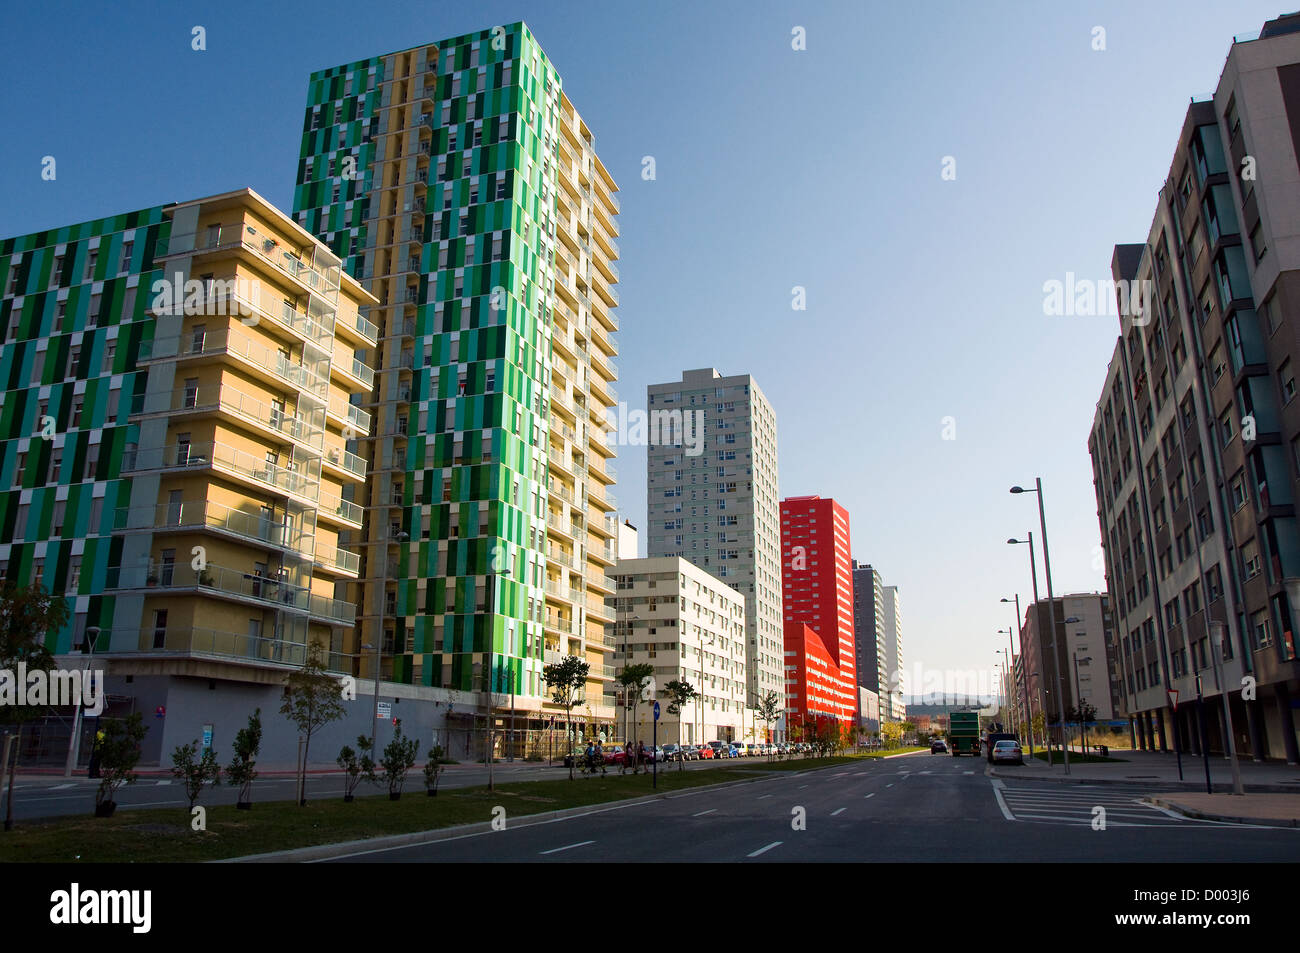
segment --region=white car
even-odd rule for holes
[[[996,741],[991,754],[991,760],[995,763],[1003,762],[1024,765],[1022,750],[1018,742],[1007,740]]]

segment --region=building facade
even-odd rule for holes
[[[221,725],[232,734],[255,705],[274,707],[284,675],[318,649],[321,663],[344,672],[352,667],[359,559],[346,540],[362,519],[355,498],[368,475],[364,462],[348,451],[348,428],[368,429],[370,416],[358,407],[373,373],[358,353],[375,341],[364,311],[374,302],[328,249],[253,191],[245,189],[25,236],[0,242],[0,318],[7,326],[1,361],[9,370],[4,443],[11,535],[0,547],[0,574],[18,584],[38,582],[70,602],[71,621],[47,646],[57,654],[90,649],[111,691],[154,713],[143,747],[146,762],[193,738],[200,726],[185,716],[215,690],[249,704]],[[267,750],[290,761],[288,738],[272,731]]]
[[[748,632],[746,666],[750,706],[772,691],[784,696],[781,543],[778,485],[776,416],[751,375],[722,376],[712,368],[683,372],[682,380],[648,387],[649,425],[647,463],[648,522],[646,531],[648,556],[682,556],[745,595]]]
[[[650,694],[661,703],[658,741],[698,745],[712,740],[751,741],[764,739],[764,726],[747,707],[745,598],[726,583],[679,556],[621,559],[615,568],[617,632],[616,665],[650,664],[655,670]],[[651,743],[653,727],[651,703],[640,704],[618,736]],[[699,696],[673,712],[664,690],[674,680],[688,683]]]
[[[802,495],[781,500],[782,565],[786,707],[790,724],[806,726],[823,717],[842,723],[854,723],[858,710],[850,525],[847,511],[832,499]]]
[[[890,642],[894,641],[897,652],[898,627],[897,622],[897,599],[893,601],[894,612],[887,611],[886,595],[880,572],[870,565],[853,560],[851,571],[853,589],[856,677],[860,686],[876,694],[883,720],[897,720],[903,717],[901,692],[894,694],[890,680]]]
[[[1293,616],[1300,593],[1300,540],[1294,511],[1300,484],[1300,411],[1293,369],[1300,343],[1295,315],[1300,301],[1300,163],[1300,17],[1292,15],[1267,23],[1258,38],[1234,41],[1213,100],[1190,104],[1146,243],[1117,246],[1111,269],[1116,281],[1141,282],[1148,308],[1121,318],[1121,332],[1089,439],[1109,587],[1114,594],[1121,638],[1116,670],[1123,707],[1141,746],[1199,752],[1204,734],[1212,751],[1226,751],[1229,729],[1236,748],[1254,757],[1300,761],[1293,702],[1300,685]],[[1232,726],[1223,721],[1222,692],[1228,692]],[[1183,699],[1175,712],[1169,690]]]
[[[887,690],[883,696],[888,708],[888,714],[891,719],[898,720],[905,718],[905,707],[903,702],[905,687],[901,616],[901,606],[897,586],[883,586],[881,590],[885,657],[884,669],[888,674]]]
[[[614,717],[610,570],[617,556],[612,442],[604,426],[605,410],[616,402],[617,186],[595,152],[592,133],[563,91],[561,78],[525,24],[516,23],[322,70],[310,76],[294,207],[300,223],[328,243],[376,298],[375,382],[366,406],[376,426],[356,441],[373,471],[357,541],[364,554],[362,613],[354,642],[381,646],[377,662],[383,680],[470,693],[454,714],[470,731],[510,696],[510,728],[536,732],[557,712],[544,683],[543,666],[570,654],[588,661],[591,675],[585,693],[592,725],[608,725]]]

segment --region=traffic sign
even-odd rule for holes
[[[378,702],[377,708],[378,718],[382,720],[386,720],[391,717],[391,703],[385,702]]]
[[[657,701],[655,701],[653,709],[654,720],[657,722],[660,718],[660,703]]]
[[[1176,712],[1178,702],[1179,690],[1175,689],[1168,689],[1167,693],[1172,709]]]

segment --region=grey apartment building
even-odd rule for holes
[[[870,565],[853,560],[852,571],[854,594],[854,619],[857,677],[859,686],[878,695],[882,720],[890,715],[887,694],[889,689],[884,594],[880,573]]]
[[[1300,472],[1300,401],[1295,400],[1300,292],[1300,14],[1269,21],[1257,38],[1234,40],[1214,98],[1190,104],[1146,243],[1117,246],[1112,263],[1114,280],[1151,282],[1145,311],[1121,318],[1121,330],[1089,437],[1108,581],[1118,633],[1117,672],[1121,707],[1143,747],[1200,752],[1203,734],[1214,753],[1227,746],[1220,693],[1227,690],[1235,746],[1255,758],[1299,759],[1293,702],[1300,690],[1293,615],[1300,595],[1300,539],[1295,518]],[[1180,693],[1176,713],[1167,691]],[[1198,683],[1206,704],[1194,704]]]
[[[648,556],[681,556],[732,587],[745,596],[747,705],[772,690],[784,700],[780,511],[778,487],[776,417],[769,402],[751,375],[722,376],[713,368],[684,371],[681,380],[648,387],[650,423],[647,462],[648,521],[646,531]],[[668,419],[683,419],[685,433],[655,424]]]

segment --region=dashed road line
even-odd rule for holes
[[[845,811],[848,808],[842,807],[832,812],[830,816],[834,817]]]
[[[750,858],[756,857],[782,844],[782,841],[775,841],[747,855]]]
[[[715,809],[707,809],[707,810],[696,813],[691,816],[693,817],[698,817],[713,813],[717,810]]]
[[[580,842],[544,851],[538,852],[542,855],[552,854],[571,849],[591,844],[595,842],[594,840],[589,840]]]

